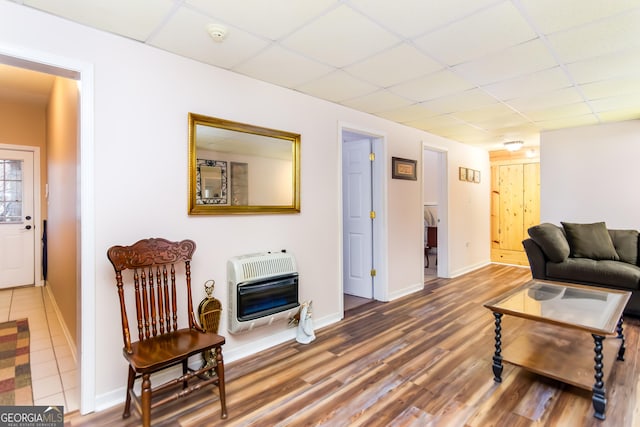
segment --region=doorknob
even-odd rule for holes
[[[27,225],[24,227],[28,230],[29,230],[33,227],[31,225]]]
[[[27,220],[31,220],[31,216],[28,215],[24,218]]]

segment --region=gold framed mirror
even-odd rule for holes
[[[279,213],[300,213],[300,134],[266,128],[193,113],[189,113],[189,215],[258,214]]]

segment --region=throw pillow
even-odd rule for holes
[[[562,228],[550,223],[543,223],[529,228],[528,233],[534,242],[540,246],[547,258],[553,262],[562,262],[570,255],[570,248]]]
[[[637,265],[638,249],[638,240],[639,234],[637,230],[608,230],[617,253],[621,261],[631,264]]]
[[[620,259],[616,251],[611,238],[604,222],[588,224],[562,223],[570,248],[570,256],[576,258],[587,258],[597,260],[618,260]]]

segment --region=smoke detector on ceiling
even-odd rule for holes
[[[221,25],[217,24],[209,24],[207,27],[207,31],[210,36],[213,40],[217,42],[221,42],[226,38],[227,32],[227,28]]]

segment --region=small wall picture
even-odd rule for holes
[[[466,177],[468,182],[473,182],[474,180],[474,178],[475,170],[469,169],[467,169],[467,177]]]
[[[397,179],[413,180],[417,180],[417,160],[413,160],[394,157],[392,157],[392,178]]]
[[[459,180],[464,181],[468,180],[467,179],[467,168],[461,167],[459,167]]]
[[[480,183],[480,171],[475,171],[474,176],[474,183]]]

